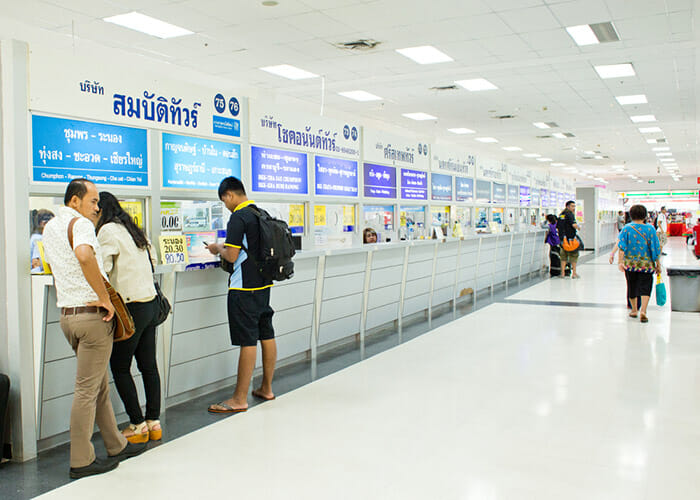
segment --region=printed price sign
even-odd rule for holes
[[[124,211],[128,213],[132,218],[136,225],[143,229],[143,212],[142,203],[138,201],[120,201],[120,205]]]
[[[327,224],[326,209],[326,205],[314,205],[314,226],[326,226]]]
[[[303,234],[304,224],[304,204],[290,204],[289,207],[289,219],[288,223],[292,234]]]
[[[180,205],[176,202],[162,202],[160,211],[161,221],[161,231],[182,231],[182,221]]]
[[[355,207],[352,205],[343,205],[343,225],[346,232],[352,231],[354,229],[355,221]]]
[[[172,236],[160,236],[159,240],[162,262],[166,264],[172,264],[187,263],[189,262],[187,250],[187,240],[185,235],[174,235]]]

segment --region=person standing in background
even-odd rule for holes
[[[668,240],[667,236],[668,232],[668,220],[666,207],[662,206],[658,214],[657,219],[656,228],[657,226],[657,236],[660,243],[661,249],[661,255],[667,255],[663,250],[663,248],[666,244]]]
[[[561,212],[557,225],[560,239],[563,242],[565,238],[569,240],[575,239],[579,228],[575,216],[575,202],[572,199],[565,204],[565,210]],[[561,261],[561,277],[565,278],[565,270],[567,262],[571,263],[571,273],[572,279],[578,279],[581,277],[576,273],[577,262],[581,248],[571,251],[567,251],[562,247],[560,251]]]
[[[32,234],[30,238],[31,264],[31,270],[32,274],[40,274],[44,272],[43,265],[41,259],[41,253],[39,249],[39,244],[42,240],[43,231],[46,224],[55,216],[54,213],[46,209],[41,209],[32,214]]]
[[[618,213],[617,222],[617,226],[618,232],[622,231],[626,223],[625,219],[624,212],[620,210]]]
[[[618,243],[619,251],[618,265],[620,270],[625,273],[628,285],[628,295],[632,309],[629,315],[632,319],[639,316],[642,323],[648,322],[647,309],[653,286],[653,272],[660,274],[661,270],[660,259],[661,248],[657,234],[652,226],[645,223],[647,212],[643,205],[636,205],[630,208],[630,215],[633,223],[626,225],[620,234]],[[641,307],[638,308],[637,297],[641,297]]]
[[[549,245],[550,265],[550,274],[552,277],[561,275],[560,244],[559,235],[557,229],[557,220],[556,216],[552,214],[548,214],[546,217],[548,231],[544,243]]]
[[[144,443],[150,440],[161,440],[162,428],[159,420],[161,401],[161,385],[156,358],[156,332],[158,312],[152,269],[152,248],[144,233],[134,222],[130,215],[123,210],[116,197],[108,192],[101,192],[99,202],[100,216],[96,229],[104,260],[104,268],[117,292],[121,294],[134,320],[135,332],[131,338],[114,344],[110,360],[110,364],[116,388],[131,422],[122,432],[128,441],[135,443]],[[142,376],[146,399],[146,411],[144,419],[131,371],[131,366],[134,356]]]
[[[74,179],[68,185],[64,198],[65,205],[59,209],[58,215],[46,224],[43,235],[47,262],[51,265],[57,297],[57,306],[61,309],[60,326],[77,357],[77,368],[74,395],[70,419],[70,478],[80,478],[106,472],[117,467],[119,461],[142,453],[147,445],[130,444],[119,431],[109,395],[108,362],[112,351],[114,326],[113,317],[115,313],[103,280],[104,276],[101,250],[92,221],[97,219],[99,198],[96,186],[86,179]],[[96,422],[99,427],[109,458],[105,460],[97,458],[91,440]],[[67,232],[73,220],[73,224],[70,239]]]

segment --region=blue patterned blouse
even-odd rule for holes
[[[647,224],[631,223],[624,226],[619,235],[618,247],[624,252],[624,266],[628,271],[653,273],[655,269],[655,263],[659,258],[661,251],[659,240],[654,227]]]

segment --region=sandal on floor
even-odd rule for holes
[[[131,443],[137,444],[146,443],[149,441],[149,430],[148,426],[145,421],[137,425],[133,424],[129,424],[129,426],[125,428],[121,431],[125,438]]]
[[[638,317],[638,313],[634,313],[630,312],[629,315],[630,318],[636,318]]]
[[[228,405],[222,402],[221,402],[208,406],[208,412],[218,414],[234,414],[248,411],[247,408],[235,409]],[[220,408],[214,408],[218,406]]]
[[[259,390],[253,390],[252,392],[252,396],[265,401],[271,401],[275,399],[276,397],[274,396],[270,398],[263,395],[262,394]]]
[[[145,420],[148,427],[149,433],[149,439],[153,441],[158,441],[162,439],[162,428],[159,420]]]
[[[649,321],[647,316],[641,313],[640,318],[641,323],[648,323],[648,321]]]

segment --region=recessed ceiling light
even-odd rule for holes
[[[523,154],[523,157],[530,158],[537,158],[541,156],[540,154],[530,153],[526,153],[528,154]]]
[[[652,122],[656,121],[656,119],[654,115],[636,115],[630,117],[631,121],[635,123]]]
[[[368,92],[361,90],[341,92],[337,93],[344,97],[357,101],[362,102],[375,101],[382,100],[382,98]]]
[[[503,147],[502,149],[506,151],[522,151],[522,148],[515,146],[509,146],[507,147]]]
[[[669,162],[667,163],[672,163],[676,162],[676,160],[672,158],[660,158],[659,161],[663,163]]]
[[[118,25],[153,36],[164,39],[193,34],[193,32],[186,29],[134,11],[129,13],[109,17],[102,19],[106,22]]]
[[[420,46],[410,48],[396,49],[397,52],[407,57],[420,64],[433,64],[454,61],[451,57],[432,46]]]
[[[598,39],[593,31],[590,26],[586,24],[587,25],[583,25],[567,27],[566,30],[579,47],[580,46],[591,45],[600,43]]]
[[[568,171],[575,172],[577,171],[576,167],[567,167],[563,168],[564,171]]]
[[[491,137],[479,137],[474,140],[484,143],[496,143],[499,141],[495,138]]]
[[[536,159],[536,160],[542,162],[552,162],[553,160],[552,158],[545,157],[541,157]]]
[[[636,75],[632,63],[622,63],[624,64],[604,65],[595,66],[595,69],[599,76],[604,79],[625,77],[634,76]]]
[[[446,129],[450,132],[456,134],[471,134],[475,133],[475,131],[467,128],[449,128],[451,129]]]
[[[562,167],[566,166],[566,163],[556,162],[555,163],[551,163],[551,166],[556,167]]]
[[[594,158],[598,160],[602,160],[603,158],[603,156],[601,155],[595,155]]]
[[[405,113],[401,116],[415,120],[419,121],[432,120],[437,120],[437,117],[434,116],[426,113],[420,112],[416,112],[414,113]]]
[[[637,95],[617,96],[615,97],[619,104],[623,105],[644,104],[648,102],[646,95],[640,94],[642,95]]]
[[[660,153],[656,153],[657,158],[658,157],[662,157],[673,156],[673,153],[671,152],[658,152]]]
[[[670,147],[655,147],[651,149],[653,150],[651,151],[670,151]]]
[[[595,153],[595,151],[587,150],[589,151],[584,151],[584,154],[589,155],[594,155]]]
[[[567,137],[564,133],[556,132],[557,133],[553,133],[552,136],[559,139],[564,139]]]
[[[658,133],[662,132],[661,128],[659,127],[642,127],[638,130],[642,133]]]
[[[282,65],[278,65],[259,68],[260,70],[293,80],[298,80],[318,77],[319,75],[309,72],[291,65],[284,64]]]
[[[264,0],[266,1],[262,1],[262,5],[268,7],[277,6],[278,4],[278,2],[274,0]]]
[[[551,128],[547,123],[543,122],[533,122],[533,125],[538,128],[543,129],[547,129]]]
[[[455,85],[456,84],[470,91],[477,91],[494,90],[499,88],[487,80],[482,78],[476,78],[478,79],[461,80],[455,81]]]

